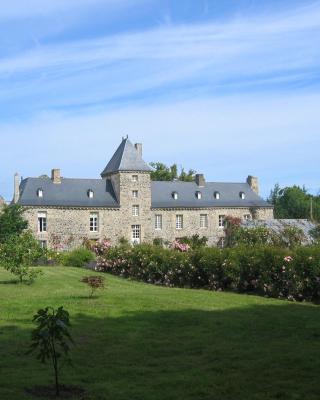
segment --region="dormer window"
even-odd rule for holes
[[[87,193],[89,198],[93,198],[94,197],[94,193],[92,189],[89,189]]]
[[[217,200],[221,199],[220,198],[220,193],[217,191],[215,191],[214,194],[214,198]]]
[[[179,199],[178,198],[178,193],[176,192],[172,192],[172,198],[175,200]]]
[[[197,199],[199,199],[199,201],[202,197],[202,193],[199,191],[198,190],[195,194]]]
[[[37,191],[37,196],[40,198],[44,197],[43,196],[43,189],[42,188],[38,188]]]
[[[245,199],[245,193],[244,192],[240,192],[239,195],[241,199]]]

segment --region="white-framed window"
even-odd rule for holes
[[[98,232],[99,228],[99,218],[98,213],[91,213],[90,216],[90,232]]]
[[[200,228],[208,228],[208,215],[206,214],[200,214]]]
[[[40,246],[42,249],[46,249],[47,247],[47,241],[45,240],[39,240],[38,242]]]
[[[38,188],[37,191],[37,196],[40,198],[44,197],[43,196],[43,189],[42,188]]]
[[[138,242],[139,244],[141,235],[141,230],[140,225],[133,225],[131,226],[132,230],[132,239],[134,242]]]
[[[251,214],[245,214],[244,217],[245,222],[246,221],[251,220]]]
[[[132,215],[135,217],[139,216],[139,205],[133,205],[132,208]]]
[[[138,175],[132,175],[132,182],[138,182]]]
[[[172,198],[175,200],[179,199],[178,198],[178,193],[176,192],[172,192]]]
[[[196,192],[196,197],[197,199],[201,199],[202,197],[202,193],[199,191]]]
[[[219,228],[223,228],[225,224],[225,215],[219,215],[219,219],[218,224],[219,222]]]
[[[179,215],[181,214],[177,215],[176,216],[176,229],[183,229],[183,215]]]
[[[220,193],[217,191],[215,191],[214,194],[214,198],[217,200],[221,199],[220,198]]]
[[[92,189],[89,189],[87,193],[89,198],[93,198],[94,197],[94,193]]]
[[[46,232],[47,230],[47,213],[45,212],[38,212],[38,232]]]
[[[239,195],[241,199],[245,199],[245,193],[244,192],[240,192]]]
[[[138,198],[138,190],[133,190],[132,193],[132,197],[134,198]]]
[[[156,216],[155,214],[155,229],[157,230],[161,230],[162,228],[162,216],[161,214],[157,214]]]
[[[224,248],[225,246],[225,238],[223,237],[221,237],[218,242],[217,245],[219,248]]]

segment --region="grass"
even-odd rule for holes
[[[67,367],[62,374],[63,384],[81,386],[86,392],[85,400],[154,400],[171,399],[250,400],[299,399],[318,400],[320,388],[320,307],[310,304],[298,304],[252,296],[185,289],[171,289],[144,284],[106,275],[107,288],[94,299],[88,299],[89,289],[79,281],[88,271],[67,267],[43,267],[44,275],[32,285],[11,283],[12,276],[0,268],[0,398],[6,400],[34,399],[26,390],[38,385],[47,385],[52,383],[51,370],[41,364],[31,355],[26,356],[25,352],[30,342],[31,318],[40,307],[62,305],[71,313],[72,331],[76,344],[72,353],[74,368]]]

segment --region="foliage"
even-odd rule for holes
[[[164,285],[171,287],[181,287],[204,288],[214,290],[235,290],[245,292],[250,292],[266,296],[284,298],[291,300],[320,300],[320,247],[296,247],[289,249],[273,246],[266,246],[255,237],[256,245],[239,246],[223,249],[203,247],[187,251],[174,251],[168,248],[143,244],[131,248],[113,247],[97,258],[97,270],[108,272],[124,277],[137,279],[145,282]]]
[[[179,240],[175,240],[171,245],[172,249],[182,252],[188,252],[190,250],[190,246],[188,244],[180,242]]]
[[[92,298],[94,293],[97,289],[103,289],[105,286],[104,282],[104,278],[101,276],[85,276],[87,277],[83,277],[81,280],[82,283],[86,283],[90,288],[91,290],[90,294],[90,298]]]
[[[11,238],[13,236],[18,236],[26,229],[28,225],[27,221],[23,217],[23,210],[21,206],[15,204],[13,205],[4,205],[0,213],[0,244]]]
[[[48,307],[38,310],[37,314],[33,316],[33,322],[37,324],[37,327],[33,330],[31,338],[32,342],[28,354],[38,350],[37,358],[43,363],[50,361],[53,367],[55,380],[56,396],[60,394],[59,374],[63,364],[60,364],[60,359],[66,356],[66,361],[70,363],[69,354],[70,348],[69,344],[73,342],[72,338],[69,332],[70,323],[69,314],[61,305],[56,311],[53,307]]]
[[[179,238],[180,243],[186,244],[190,246],[190,248],[195,249],[201,247],[206,246],[208,241],[208,238],[204,236],[200,237],[200,235],[196,234],[189,237],[183,237]]]
[[[286,219],[290,218],[297,219],[311,219],[311,202],[312,200],[313,215],[313,219],[320,222],[320,196],[314,196],[308,193],[306,189],[295,185],[291,187],[280,188],[280,187],[277,183],[273,189],[272,189],[268,200],[274,205],[274,212],[275,218]]]
[[[186,172],[184,168],[181,168],[180,172],[178,172],[178,168],[176,163],[169,167],[164,164],[160,162],[153,162],[149,164],[155,169],[151,173],[151,180],[156,181],[170,181],[177,180],[190,182],[194,181],[195,177],[195,171],[191,169]]]
[[[319,242],[320,242],[320,225],[319,223],[316,227],[309,232],[314,239]]]
[[[70,266],[82,268],[86,264],[95,259],[93,252],[88,249],[84,247],[79,247],[69,252],[63,253],[62,256],[62,264],[66,266]]]
[[[6,242],[0,245],[0,264],[7,270],[18,277],[21,283],[26,277],[30,283],[33,282],[36,277],[42,273],[41,270],[30,269],[30,267],[35,261],[43,256],[43,252],[37,240],[33,236],[31,232],[27,231],[19,235],[13,235],[7,238]]]

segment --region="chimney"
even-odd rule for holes
[[[195,176],[195,180],[196,184],[200,187],[204,187],[205,185],[205,179],[203,174],[196,174]]]
[[[141,158],[142,156],[142,143],[135,143],[135,145],[134,145],[140,156]]]
[[[52,169],[51,174],[51,178],[54,184],[60,184],[61,182],[60,169]]]
[[[17,203],[19,199],[20,195],[20,177],[18,173],[15,173],[14,178],[14,194],[13,203]]]
[[[247,182],[251,188],[255,193],[259,195],[259,187],[258,178],[250,175],[247,178]]]

